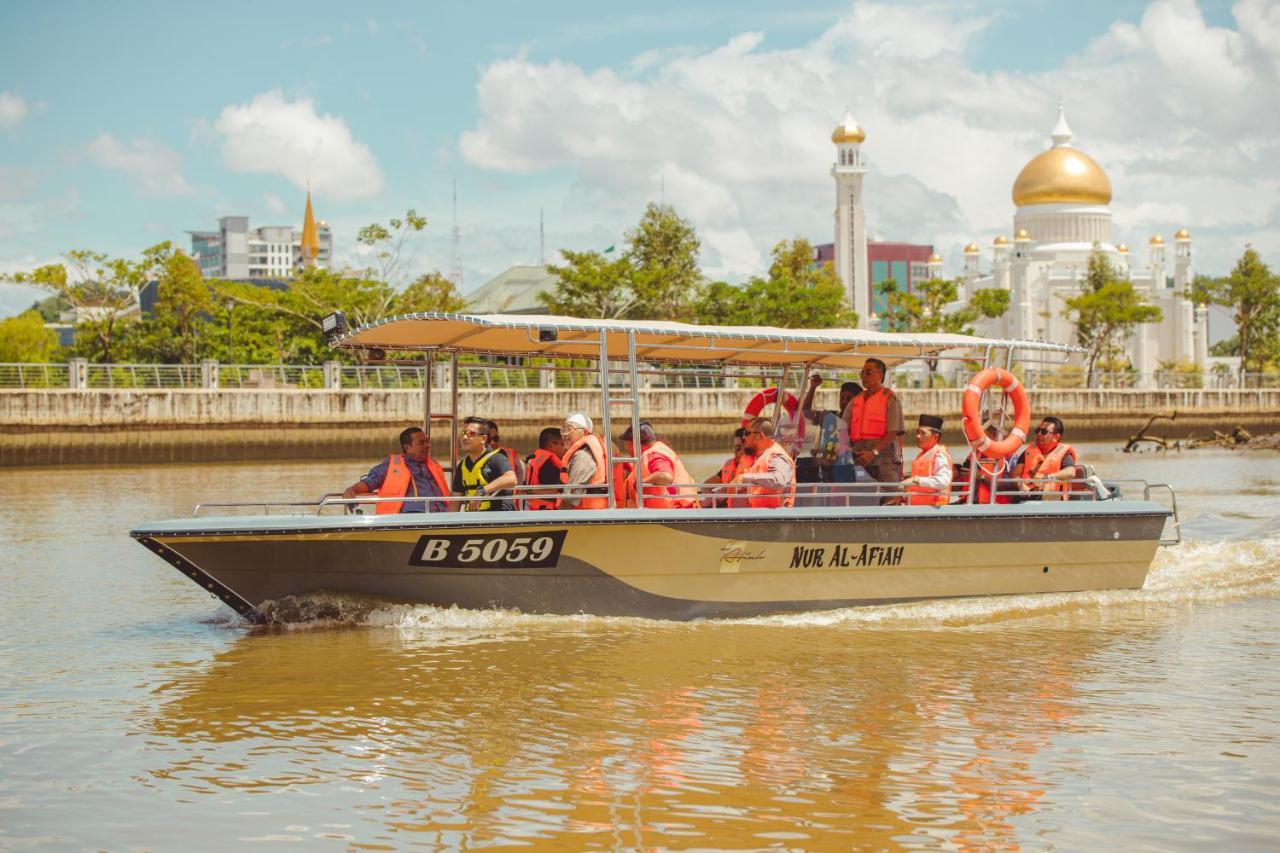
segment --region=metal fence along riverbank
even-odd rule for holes
[[[235,389],[0,389],[0,466],[180,461],[204,461],[382,455],[391,448],[395,434],[406,425],[422,422],[422,389],[329,389],[246,387]],[[1167,437],[1185,437],[1240,425],[1255,431],[1280,428],[1280,389],[1039,389],[1031,392],[1033,416],[1056,415],[1066,421],[1071,440],[1121,438],[1139,429],[1153,414],[1176,415],[1176,420],[1154,430]],[[640,391],[641,412],[683,448],[717,450],[726,446],[754,388],[655,388]],[[566,413],[579,410],[598,416],[599,394],[585,388],[468,388],[459,383],[459,411],[491,418],[501,423],[505,440],[530,453],[540,428],[557,424]],[[946,418],[949,441],[959,446],[960,389],[898,389],[908,421],[925,412]],[[434,436],[441,455],[447,455],[448,422],[434,424]],[[836,389],[827,382],[816,400],[818,407],[835,407]],[[433,389],[432,411],[446,411],[451,389]]]

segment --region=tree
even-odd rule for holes
[[[1009,307],[1009,292],[999,288],[977,289],[967,304],[958,304],[962,280],[933,278],[916,284],[911,292],[900,292],[895,281],[890,279],[880,283],[877,287],[886,298],[886,311],[881,315],[888,319],[889,330],[900,332],[937,332],[970,335],[975,331],[974,324],[981,318],[995,319],[1003,315]],[[928,387],[932,387],[938,363],[936,359],[926,359]]]
[[[35,363],[54,361],[60,349],[56,332],[46,327],[44,319],[38,311],[31,309],[17,316],[0,320],[0,363]]]
[[[802,238],[781,241],[772,248],[772,259],[767,277],[753,277],[741,288],[717,281],[705,287],[693,307],[698,322],[715,325],[761,325],[788,328],[838,328],[856,325],[857,315],[850,310],[844,297],[844,289],[829,263],[815,263],[812,246]]]
[[[628,248],[624,256],[630,263],[632,272],[630,286],[635,298],[632,316],[648,319],[685,320],[702,278],[697,262],[700,241],[692,224],[681,218],[670,205],[657,205],[649,203],[637,227],[627,232]]]
[[[107,258],[105,254],[87,250],[73,250],[67,253],[68,264],[45,265],[29,273],[20,273],[10,276],[11,280],[43,287],[61,297],[76,314],[77,330],[76,351],[98,362],[111,363],[116,356],[115,347],[122,328],[131,321],[138,304],[139,291],[173,250],[167,241],[145,250],[141,262]]]
[[[382,282],[397,288],[403,275],[402,269],[411,263],[413,258],[411,239],[426,228],[427,218],[418,214],[415,209],[409,208],[404,216],[390,219],[387,225],[375,223],[362,227],[357,234],[357,242],[371,253],[373,262],[364,271],[363,278]]]
[[[437,272],[431,272],[420,276],[406,287],[395,299],[392,306],[392,314],[402,314],[420,312],[458,312],[464,307],[465,301],[458,292],[454,283]]]
[[[615,319],[627,316],[635,300],[629,287],[633,270],[630,259],[626,255],[616,260],[609,260],[600,251],[578,252],[565,249],[560,252],[566,262],[563,266],[547,265],[547,271],[557,277],[557,286],[553,292],[539,294],[539,299],[550,313],[585,318]]]
[[[1246,246],[1244,253],[1228,276],[1216,279],[1197,276],[1188,295],[1198,304],[1217,304],[1232,309],[1237,331],[1241,372],[1260,372],[1277,349],[1277,337],[1280,332],[1280,276],[1273,275],[1252,246]]]
[[[127,346],[130,358],[139,361],[187,364],[194,363],[206,355],[202,350],[203,339],[209,335],[210,315],[216,309],[211,289],[205,281],[196,262],[181,252],[172,252],[163,262],[157,281],[157,297],[152,316],[130,326],[127,336]]]
[[[1124,342],[1139,324],[1161,321],[1162,313],[1160,307],[1147,304],[1129,281],[1117,279],[1107,256],[1096,247],[1089,259],[1088,271],[1079,294],[1065,300],[1066,307],[1063,314],[1075,324],[1077,341],[1086,351],[1086,383],[1092,386],[1096,364],[1102,356],[1113,357],[1123,349]]]

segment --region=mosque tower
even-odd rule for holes
[[[303,269],[315,268],[320,247],[318,231],[313,213],[310,191],[308,189],[305,213],[300,243]]]
[[[850,113],[846,113],[845,117],[832,133],[831,139],[837,148],[837,158],[831,170],[836,186],[835,232],[834,237],[835,270],[844,287],[862,328],[872,328],[871,296],[863,189],[863,181],[867,171],[861,157],[860,146],[866,135]]]

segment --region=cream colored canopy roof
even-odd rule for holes
[[[451,352],[552,357],[599,358],[601,336],[605,337],[610,358],[626,359],[629,333],[634,333],[638,360],[689,363],[723,363],[756,365],[813,364],[857,368],[869,355],[893,364],[949,350],[985,351],[988,347],[1063,354],[1079,351],[1074,347],[1046,342],[1002,340],[953,334],[898,334],[854,329],[800,330],[765,327],[717,327],[662,321],[592,320],[553,316],[484,314],[475,315],[428,312],[393,317],[355,329],[334,343],[335,348]],[[539,330],[555,329],[558,341],[539,342]]]

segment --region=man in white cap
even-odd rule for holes
[[[607,459],[602,438],[594,433],[592,420],[581,412],[575,412],[567,416],[560,430],[566,450],[562,458],[567,472],[566,488],[560,503],[560,509],[602,509],[608,507],[607,486]]]

